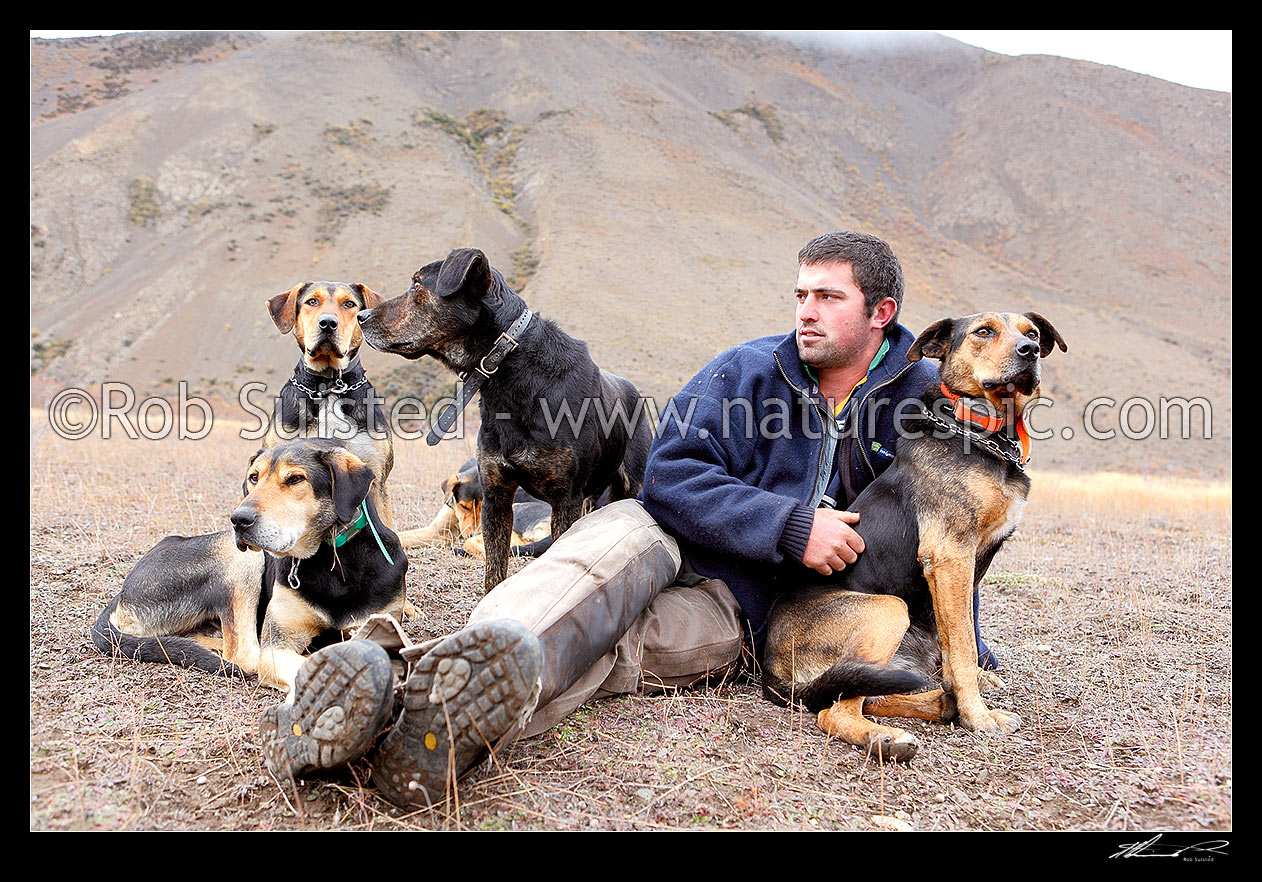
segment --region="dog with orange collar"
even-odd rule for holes
[[[973,610],[974,593],[1002,544],[1017,528],[1031,484],[1025,468],[1030,456],[1030,439],[1024,423],[1025,409],[1040,395],[1040,359],[1066,344],[1050,322],[1034,312],[1022,314],[988,313],[937,321],[919,336],[906,356],[910,362],[926,357],[941,359],[941,385],[928,386],[920,400],[904,403],[903,433],[892,465],[849,505],[861,517],[857,528],[867,548],[858,560],[824,584],[784,593],[771,612],[764,660],[763,693],[778,704],[799,703],[816,712],[819,728],[888,761],[910,761],[919,747],[918,739],[904,730],[871,722],[864,714],[957,722],[977,733],[1010,734],[1022,724],[1018,714],[988,708],[979,692],[999,680],[979,669]],[[942,670],[942,687],[923,692],[938,669]]]

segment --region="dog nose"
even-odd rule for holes
[[[1017,354],[1024,358],[1032,358],[1037,356],[1039,352],[1039,348],[1038,344],[1030,340],[1023,340],[1016,348]]]
[[[334,316],[325,315],[319,318],[318,325],[321,330],[336,330],[338,326],[338,319]]]
[[[361,325],[361,326],[365,324],[372,318],[373,314],[371,309],[366,309],[360,311],[357,315],[357,319]]]
[[[235,510],[230,516],[230,520],[235,530],[241,530],[251,528],[256,522],[257,516],[254,510],[242,507]]]

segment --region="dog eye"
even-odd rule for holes
[[[249,483],[254,484],[258,484],[258,476],[257,472],[249,474],[248,479]]]
[[[305,480],[305,476],[300,474],[295,474],[287,478],[284,482],[285,485],[292,486],[300,483]]]
[[[975,330],[974,334],[981,337],[987,337],[992,335],[993,331],[988,327],[982,327]]]
[[[1032,340],[1039,340],[1039,334],[1036,329],[1032,329],[1025,334]]]
[[[319,303],[318,299],[311,297],[313,298],[308,298],[305,302],[306,305],[311,306],[317,306]]]
[[[355,301],[351,300],[347,300],[342,304],[343,308],[351,308],[359,306]]]

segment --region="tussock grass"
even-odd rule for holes
[[[1230,482],[1168,477],[1153,477],[1111,472],[1080,474],[1036,472],[1033,476],[1030,504],[1059,513],[1087,513],[1100,516],[1123,517],[1156,514],[1224,522],[1229,527],[1231,518],[1232,490]]]

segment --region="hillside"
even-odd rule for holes
[[[296,358],[292,342],[277,338],[262,301],[308,277],[360,281],[389,297],[401,292],[413,269],[459,245],[481,246],[539,311],[588,342],[597,361],[664,399],[719,350],[745,338],[790,330],[796,250],[813,234],[838,227],[864,228],[891,241],[909,280],[903,322],[916,331],[939,317],[991,309],[1040,311],[1054,322],[1071,348],[1045,362],[1045,391],[1056,403],[1044,425],[1077,427],[1075,439],[1047,441],[1035,450],[1039,465],[1231,475],[1231,98],[1081,61],[995,55],[937,36],[831,49],[736,33],[302,33],[285,35],[174,34],[31,42],[31,319],[33,402],[66,385],[130,382],[140,395],[175,395],[177,382],[228,403],[249,379],[280,386]],[[1213,406],[1212,440],[1091,441],[1081,431],[1083,405],[1098,397],[1205,397]],[[378,387],[397,395],[447,378],[371,352],[365,362]],[[1117,426],[1116,407],[1097,411],[1096,426]]]

